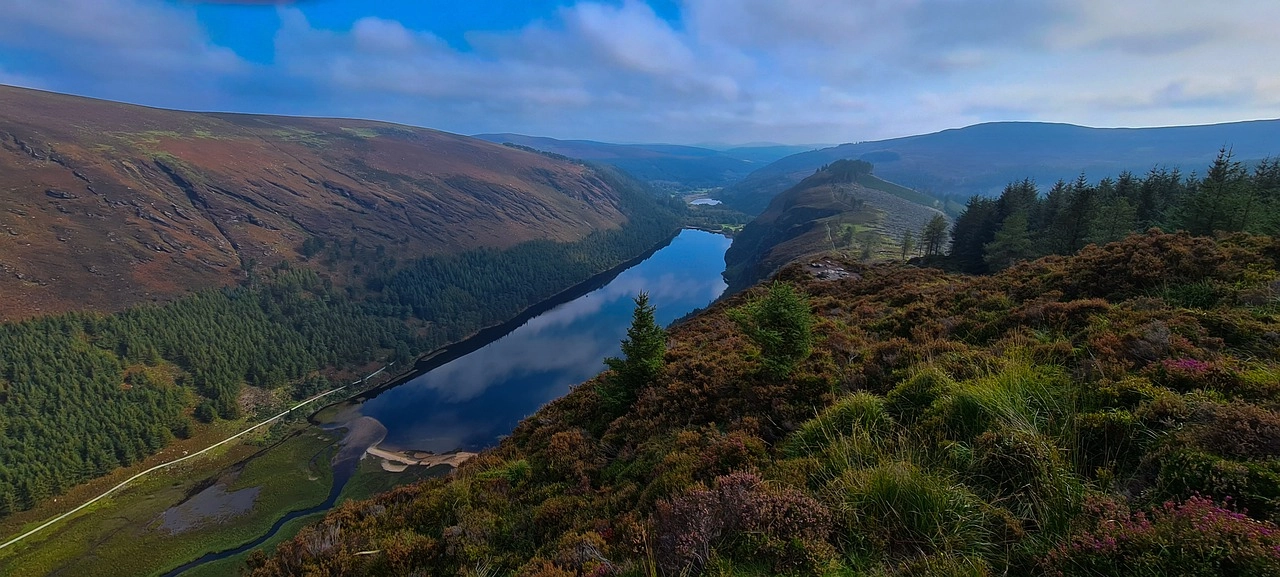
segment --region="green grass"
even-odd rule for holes
[[[341,130],[348,134],[361,138],[368,139],[375,138],[380,135],[376,130],[369,128],[353,128],[343,127]]]
[[[883,180],[870,174],[858,176],[856,182],[865,187],[885,192],[906,200],[930,207],[944,209],[940,202],[934,197],[894,183]]]
[[[338,502],[366,499],[401,485],[446,474],[453,469],[445,464],[429,468],[413,467],[399,474],[382,470],[379,459],[364,459],[360,463],[356,473],[343,489]],[[246,552],[238,555],[206,564],[191,570],[183,575],[194,577],[213,577],[237,574],[251,552]],[[279,544],[295,537],[302,528],[323,518],[325,513],[321,512],[292,520],[286,524],[274,535],[257,548],[267,553],[273,552]]]
[[[241,554],[205,564],[185,572],[183,577],[221,577],[238,575],[249,554],[247,551]],[[267,552],[274,551],[279,544],[295,537],[302,528],[323,518],[325,513],[321,512],[294,519],[282,526],[276,534],[264,542],[258,549]]]
[[[157,574],[211,551],[231,549],[264,533],[281,516],[289,511],[318,504],[326,497],[333,478],[327,463],[334,439],[309,428],[307,432],[293,437],[251,458],[228,490],[261,486],[252,511],[230,521],[203,526],[174,536],[160,530],[160,515],[202,486],[201,482],[223,469],[229,463],[215,458],[182,471],[162,472],[145,477],[92,507],[7,550],[0,557],[0,574],[15,577],[46,575],[55,572],[76,576]],[[312,465],[312,456],[320,455]]]

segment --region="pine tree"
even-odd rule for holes
[[[1029,220],[1025,211],[1018,211],[1008,216],[994,236],[993,240],[984,246],[984,260],[991,270],[996,271],[1007,268],[1017,262],[1032,256],[1033,244],[1028,230]]]
[[[729,312],[730,317],[750,340],[759,347],[763,373],[772,378],[787,378],[798,363],[808,357],[812,349],[812,330],[813,318],[807,296],[797,290],[789,283],[775,281],[764,296],[753,299],[746,304]]]
[[[606,376],[598,391],[606,407],[614,414],[619,414],[634,402],[640,390],[654,381],[663,371],[667,337],[665,330],[657,324],[655,316],[656,308],[648,302],[648,293],[642,292],[635,297],[632,323],[627,332],[627,338],[621,341],[622,357],[609,357],[604,361],[613,374]]]
[[[921,233],[921,240],[924,250],[924,256],[928,257],[933,256],[939,256],[943,254],[943,249],[947,239],[947,222],[945,217],[940,214],[935,214],[930,221],[926,224]]]

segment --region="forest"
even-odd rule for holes
[[[276,391],[290,386],[295,399],[323,389],[326,381],[317,371],[361,366],[375,361],[407,361],[420,354],[517,315],[520,311],[647,250],[673,234],[680,225],[679,203],[657,203],[648,191],[605,168],[599,170],[601,178],[620,192],[629,222],[623,228],[597,231],[574,243],[534,241],[505,250],[479,250],[450,256],[425,258],[397,266],[393,255],[345,255],[334,243],[311,242],[316,265],[324,258],[359,259],[360,281],[339,287],[311,267],[282,263],[253,273],[245,286],[200,292],[170,303],[135,307],[115,314],[71,313],[0,325],[0,516],[26,509],[74,485],[150,456],[175,437],[189,436],[195,421],[241,418],[240,394],[246,384]]]
[[[1222,232],[1246,232],[1271,235],[1280,232],[1280,159],[1265,159],[1249,167],[1233,158],[1231,151],[1223,148],[1203,176],[1182,174],[1178,169],[1154,168],[1143,177],[1126,172],[1091,184],[1083,174],[1072,183],[1058,181],[1044,195],[1030,179],[1009,184],[997,198],[971,197],[952,227],[949,265],[960,271],[979,274],[1004,269],[1016,262],[1052,254],[1070,255],[1090,243],[1105,244],[1154,227],[1169,231],[1184,230],[1198,236]]]

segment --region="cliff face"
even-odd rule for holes
[[[577,163],[432,130],[365,121],[178,112],[0,86],[0,295],[0,321],[74,309],[116,310],[137,302],[169,298],[195,288],[225,285],[241,280],[252,265],[305,259],[304,246],[343,246],[349,253],[386,250],[402,260],[485,247],[502,248],[533,239],[576,240],[597,229],[617,227],[625,221],[616,192],[590,168]]]

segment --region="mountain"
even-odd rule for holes
[[[435,130],[358,120],[179,112],[0,86],[0,295],[0,320],[75,309],[116,310],[134,303],[173,297],[195,288],[229,285],[244,279],[253,266],[302,261],[317,248],[341,246],[346,253],[385,251],[405,263],[419,256],[454,254],[483,247],[504,248],[535,239],[570,241],[625,223],[618,192],[595,170],[584,165]]]
[[[664,363],[621,412],[601,392],[616,377],[606,372],[539,410],[500,443],[444,478],[401,487],[368,500],[345,502],[272,552],[249,559],[248,575],[263,576],[516,574],[525,575],[1051,575],[1063,577],[1147,575],[1280,575],[1280,511],[1275,480],[1280,468],[1278,392],[1277,242],[1267,237],[1198,238],[1152,232],[1066,256],[1024,263],[993,276],[968,276],[896,264],[868,265],[832,259],[844,276],[819,276],[803,265],[785,267],[775,284],[730,297],[669,331]],[[768,363],[786,353],[792,371],[781,375]]]
[[[863,184],[870,175],[871,165],[861,161],[840,160],[826,167],[774,198],[767,209],[743,228],[726,254],[726,279],[731,293],[741,290],[771,275],[784,265],[810,254],[840,250],[853,252],[863,257],[894,256],[904,232],[918,233],[939,210]]]
[[[923,135],[843,145],[786,157],[758,170],[715,196],[731,206],[755,215],[768,204],[768,200],[828,163],[841,159],[859,159],[874,163],[877,176],[934,196],[963,200],[971,195],[996,195],[1008,182],[1031,178],[1045,188],[1060,179],[1073,180],[1083,171],[1091,178],[1114,176],[1125,170],[1142,174],[1157,166],[1179,167],[1185,172],[1200,171],[1212,162],[1220,146],[1231,147],[1237,160],[1258,160],[1280,153],[1280,119],[1211,125],[1152,128],[1091,128],[1066,124],[1022,122],[988,123]]]
[[[684,190],[725,186],[738,180],[769,163],[808,148],[777,145],[739,147],[721,151],[701,147],[661,144],[615,144],[585,140],[565,140],[504,133],[500,134],[481,134],[474,137],[496,143],[509,143],[575,158],[599,162],[618,167],[637,178],[675,190]]]

